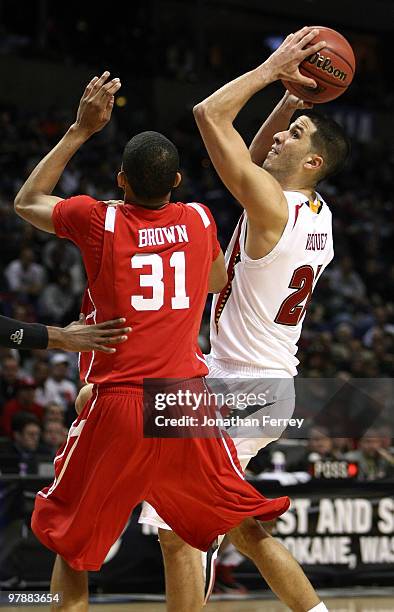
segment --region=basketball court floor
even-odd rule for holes
[[[330,612],[394,612],[394,597],[384,597],[372,596],[366,597],[325,598],[325,602]],[[212,602],[205,608],[206,612],[285,612],[289,609],[277,601],[265,600],[258,600],[236,601],[222,601]],[[89,607],[92,612],[165,612],[165,603],[145,602],[147,603],[133,603],[119,604],[115,603],[103,604],[93,604]],[[22,610],[34,612],[48,611],[49,607],[27,607],[23,606]],[[15,612],[16,607],[1,607],[2,612]]]

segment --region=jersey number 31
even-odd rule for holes
[[[142,295],[133,295],[131,298],[131,304],[135,310],[142,311],[155,311],[160,309],[164,304],[164,293],[165,289],[163,280],[164,270],[162,257],[157,254],[136,254],[131,259],[131,267],[134,269],[141,269],[148,265],[151,269],[151,274],[141,274],[140,279],[140,287],[150,287],[152,290],[152,297],[147,298]],[[183,251],[173,252],[169,261],[170,267],[174,269],[174,291],[175,295],[171,298],[171,308],[175,310],[189,308],[189,297],[186,296],[185,277],[185,254]]]

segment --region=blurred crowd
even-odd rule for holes
[[[211,19],[201,12],[201,3],[165,3],[136,1],[125,7],[120,21],[117,11],[109,12],[103,7],[96,5],[94,20],[88,6],[81,5],[77,13],[71,13],[67,8],[46,3],[45,11],[37,15],[33,3],[22,16],[4,10],[0,41],[0,53],[64,63],[71,66],[96,66],[99,56],[108,69],[115,65],[121,77],[132,74],[139,79],[157,77],[192,83],[208,78],[226,81],[254,67],[258,61],[263,61],[280,43],[290,31],[295,31],[304,24],[298,20],[291,24],[288,16],[285,22],[271,16],[269,7],[259,7],[261,13],[255,13],[255,24],[251,24],[241,7],[233,4],[207,13]],[[357,79],[346,95],[348,102],[363,108],[391,108],[393,101],[391,82],[387,79],[391,66],[391,39],[389,33],[362,33],[349,29],[339,28],[349,39],[355,52],[357,63]],[[36,26],[29,25],[29,18]]]
[[[305,473],[311,478],[326,480],[338,480],[351,479],[359,481],[372,481],[389,478],[394,479],[394,444],[392,423],[388,420],[379,422],[370,427],[361,437],[353,438],[333,437],[331,429],[320,426],[310,426],[307,439],[288,440],[285,436],[279,441],[263,449],[249,464],[247,472],[251,478],[258,476],[263,479],[267,474],[271,480],[275,476],[283,485],[305,482]]]
[[[394,376],[394,266],[392,258],[392,245],[394,237],[394,206],[391,181],[394,169],[394,153],[372,142],[355,143],[351,162],[345,173],[322,185],[320,190],[331,206],[334,218],[335,259],[319,282],[307,315],[299,348],[300,376],[308,378],[382,378]],[[36,230],[17,217],[13,209],[13,199],[26,175],[62,134],[72,119],[67,111],[50,110],[44,115],[34,115],[3,107],[0,112],[0,167],[0,282],[1,314],[27,321],[63,325],[78,317],[85,277],[78,250],[71,243]],[[0,449],[4,460],[0,467],[1,471],[35,472],[42,456],[51,459],[55,450],[64,440],[74,416],[74,402],[79,386],[76,356],[42,351],[21,352],[0,349]],[[217,222],[220,242],[226,247],[240,213],[239,207],[219,181],[202,146],[191,116],[186,115],[177,122],[169,136],[179,147],[182,163],[183,181],[172,197],[179,201],[202,201],[211,208]],[[116,114],[109,127],[85,145],[66,170],[55,192],[64,197],[79,193],[87,193],[99,199],[121,198],[115,181],[123,146],[132,134],[118,123]],[[385,460],[380,449],[390,453],[392,431],[387,425],[385,437],[375,431],[372,437],[379,449],[367,449],[351,441],[341,449],[341,456],[350,453],[364,453],[360,463],[372,464],[369,457],[376,453],[376,464],[366,470],[368,479],[384,473]],[[209,306],[208,302],[200,334],[200,343],[204,351],[209,351]],[[299,458],[292,468],[298,469],[312,451],[313,432],[305,448],[305,457]],[[327,439],[328,453],[337,454],[334,441]],[[260,469],[271,469],[269,462]]]

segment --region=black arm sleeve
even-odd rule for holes
[[[46,349],[48,345],[48,332],[46,326],[39,324],[32,324],[23,322],[6,317],[0,315],[0,346],[9,348],[28,349]]]

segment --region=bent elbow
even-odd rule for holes
[[[201,102],[197,104],[193,107],[193,115],[196,117],[202,114],[203,112],[203,103]]]
[[[34,194],[30,193],[23,193],[19,192],[16,196],[14,200],[14,209],[17,215],[25,219],[26,219],[26,215],[30,209],[31,206],[34,201]]]
[[[210,116],[210,112],[208,104],[205,102],[200,102],[200,103],[194,106],[193,109],[193,113],[195,120],[199,123],[207,122]]]
[[[22,212],[24,207],[23,199],[18,193],[14,200],[14,209],[16,213],[20,216],[22,216]]]
[[[223,273],[219,278],[212,279],[210,283],[209,290],[210,293],[212,293],[216,294],[221,292],[226,286],[228,282],[228,279],[227,272]]]

